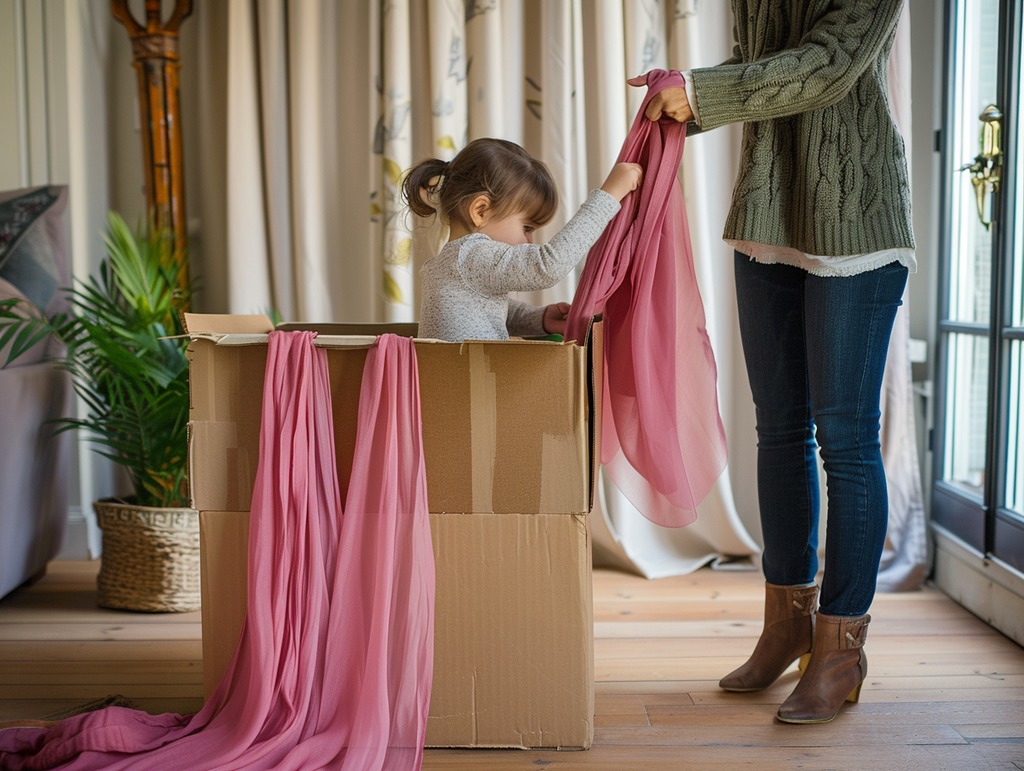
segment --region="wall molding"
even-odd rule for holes
[[[934,580],[937,586],[952,599],[994,628],[1024,647],[1024,575],[1000,560],[982,555],[940,526],[933,525],[936,546]]]

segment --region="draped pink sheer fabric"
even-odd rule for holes
[[[601,457],[605,472],[628,498],[651,522],[677,528],[693,522],[697,508],[724,468],[727,456],[725,435],[718,408],[716,363],[706,330],[704,311],[695,275],[686,214],[677,175],[684,145],[685,126],[671,119],[652,122],[643,115],[652,96],[669,86],[683,86],[681,73],[656,70],[647,74],[648,92],[617,160],[642,164],[645,172],[640,189],[624,198],[622,208],[588,255],[567,321],[566,339],[583,340],[589,318],[598,313],[605,314],[604,403]]]
[[[336,469],[326,352],[313,346],[314,332],[277,332],[270,334],[257,479],[252,501],[249,552],[248,613],[231,666],[203,709],[193,716],[156,714],[114,707],[69,718],[49,729],[17,728],[0,731],[1,768],[146,769],[390,769],[404,771],[421,767],[432,676],[434,572],[422,448],[417,367],[412,340],[383,335],[369,351],[363,373],[354,461],[343,515]]]

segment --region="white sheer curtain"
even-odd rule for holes
[[[916,435],[910,354],[909,291],[904,293],[904,302],[898,311],[889,348],[889,356],[883,381],[881,431],[882,454],[887,475],[889,507],[889,526],[878,577],[879,591],[900,591],[920,588],[929,572],[927,528]],[[911,71],[909,9],[905,3],[889,63],[889,95],[897,125],[907,140],[908,163],[910,158],[911,114]]]
[[[449,158],[472,138],[495,135],[519,142],[549,165],[562,191],[561,212],[539,237],[549,237],[603,179],[617,155],[642,94],[624,84],[626,77],[652,69],[710,65],[729,57],[733,42],[729,3],[676,0],[388,0],[341,4],[332,1],[229,0],[197,4],[200,135],[189,151],[196,188],[192,210],[201,212],[195,260],[205,288],[199,302],[209,311],[250,312],[273,309],[289,320],[412,320],[418,316],[417,270],[446,235],[438,226],[412,220],[399,199],[400,172],[424,157]],[[736,168],[739,128],[728,127],[688,140],[681,172],[708,329],[718,362],[720,402],[730,445],[730,465],[690,527],[672,531],[652,525],[605,480],[593,519],[596,564],[614,565],[651,577],[682,573],[711,562],[735,565],[759,552],[753,414],[737,331],[730,250],[720,240]],[[570,276],[558,286],[527,298],[537,303],[571,299],[576,282]],[[892,543],[898,552],[909,540],[903,535]],[[913,431],[898,441],[913,441]]]

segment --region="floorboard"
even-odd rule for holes
[[[594,574],[596,699],[594,746],[583,752],[430,749],[425,754],[424,769],[734,769],[990,769],[1024,770],[1024,650],[934,589],[877,596],[868,638],[869,673],[859,704],[849,706],[837,720],[821,726],[792,726],[775,721],[774,712],[798,679],[794,668],[761,694],[728,694],[717,688],[717,678],[740,663],[752,648],[761,628],[762,578],[754,572],[717,572],[705,568],[690,576],[653,580],[601,569]],[[148,712],[193,712],[202,705],[201,614],[148,614],[107,610],[96,607],[96,562],[52,562],[45,578],[0,600],[0,721],[45,718],[94,699],[120,694]]]

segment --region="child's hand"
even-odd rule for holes
[[[565,302],[560,302],[546,306],[542,319],[543,327],[546,333],[553,334],[560,334],[564,335],[566,327],[566,319],[571,306]]]
[[[601,189],[613,196],[620,202],[630,192],[639,187],[643,174],[643,168],[637,163],[617,163],[610,172]]]

